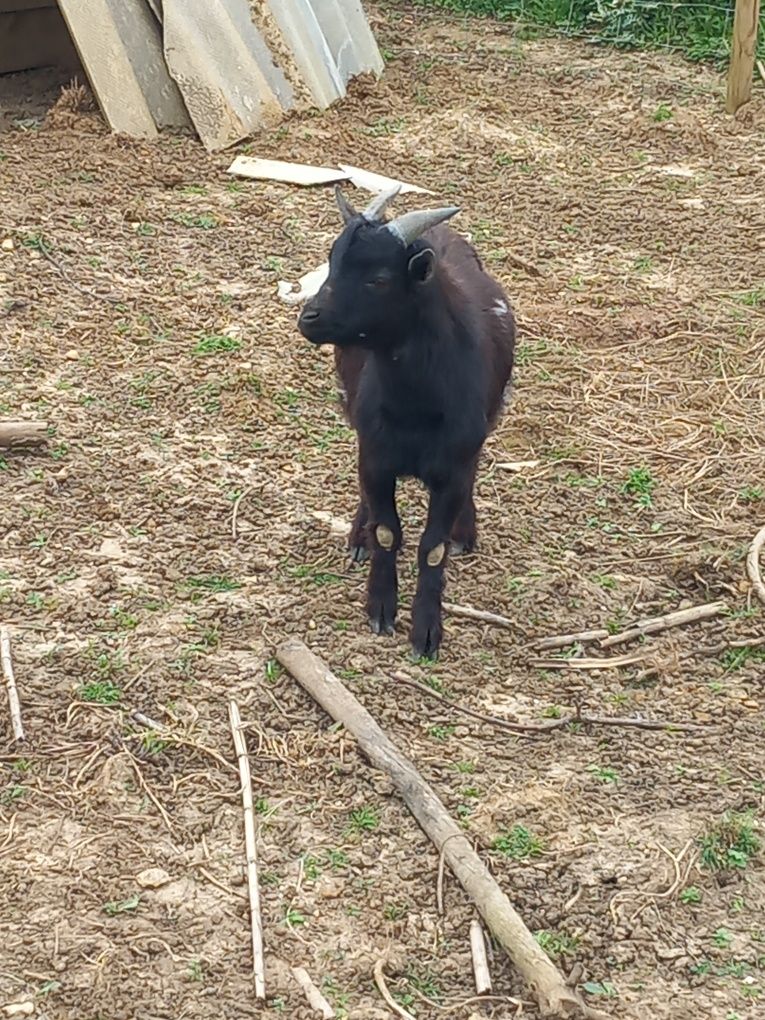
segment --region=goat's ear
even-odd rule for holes
[[[425,283],[430,280],[433,274],[435,266],[435,252],[430,248],[425,248],[414,255],[409,259],[408,266],[408,271],[410,278],[417,283]]]
[[[343,220],[346,225],[356,216],[356,211],[342,191],[339,185],[335,185],[335,198]]]

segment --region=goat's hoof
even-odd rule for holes
[[[412,649],[413,659],[424,659],[436,661],[443,634],[442,623],[437,618],[426,622],[414,621],[410,637]]]
[[[389,636],[395,634],[395,618],[396,614],[395,601],[391,604],[386,605],[384,601],[375,599],[369,603],[367,609],[371,631],[376,635],[380,636],[382,635]]]
[[[349,549],[350,556],[353,563],[362,563],[368,560],[370,556],[369,550],[367,549],[365,545],[352,545]]]

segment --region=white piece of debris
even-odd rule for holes
[[[229,174],[261,180],[269,180],[305,186],[310,186],[338,182],[348,179],[348,175],[345,171],[331,168],[242,156],[238,156],[227,170]]]
[[[280,300],[287,305],[296,306],[316,294],[328,276],[329,264],[325,263],[301,277],[296,284],[285,281],[279,281],[277,287],[277,293]]]
[[[434,192],[416,185],[349,165],[337,164],[345,173],[350,181],[355,187],[375,193],[379,193],[390,189],[396,186],[400,186],[400,193],[415,193],[432,195]]]
[[[351,524],[347,521],[336,517],[327,511],[319,511],[311,511],[311,516],[318,521],[328,525],[333,536],[340,537],[345,537],[351,532]]]
[[[151,889],[159,888],[170,882],[170,876],[163,868],[148,868],[136,875],[136,881],[142,888]]]
[[[540,462],[537,460],[530,460],[526,461],[496,462],[495,467],[502,470],[506,470],[514,472],[518,472],[529,469],[532,469],[538,466]]]

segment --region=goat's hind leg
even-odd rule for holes
[[[473,468],[469,483],[469,491],[464,501],[451,531],[450,542],[450,554],[470,553],[474,551],[477,541],[476,510],[473,493],[477,463]]]
[[[367,527],[369,516],[368,507],[362,495],[354,518],[349,536],[348,545],[351,560],[356,563],[361,563],[367,560],[370,556],[367,532]]]

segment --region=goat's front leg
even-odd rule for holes
[[[419,657],[436,658],[442,635],[442,613],[441,602],[449,540],[457,518],[470,494],[470,487],[466,479],[453,479],[448,485],[431,490],[426,527],[421,539],[418,552],[418,584],[412,612],[412,625],[410,637],[414,654]]]
[[[395,502],[396,477],[386,472],[377,472],[361,466],[360,474],[361,486],[366,502],[368,515],[367,528],[369,548],[371,552],[371,563],[367,591],[367,611],[371,629],[376,634],[394,634],[397,608],[397,554],[401,545],[402,533]]]

